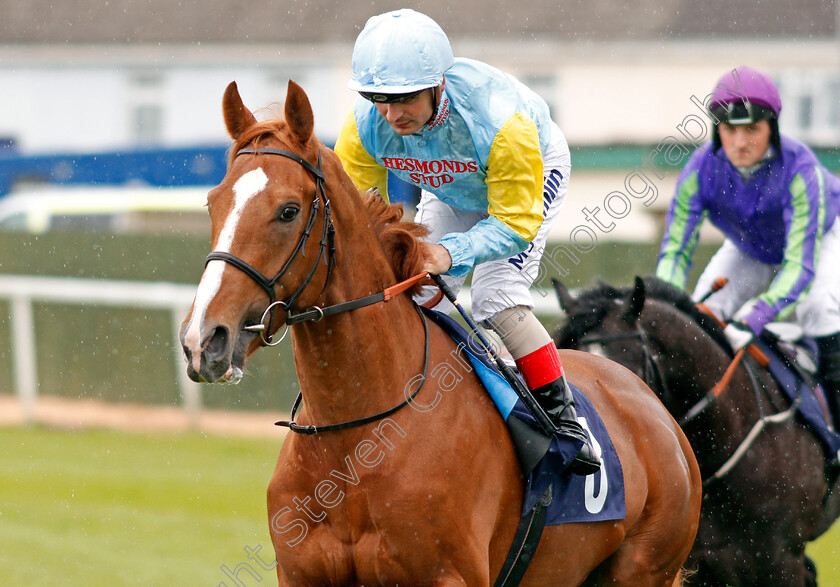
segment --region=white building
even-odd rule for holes
[[[455,54],[484,60],[517,76],[545,97],[572,147],[633,144],[654,146],[669,137],[686,142],[686,119],[693,116],[696,141],[708,138],[695,120],[705,120],[692,98],[702,100],[722,73],[744,63],[768,72],[779,82],[785,106],[781,129],[816,146],[840,145],[840,2],[819,0],[753,2],[744,0],[694,2],[671,0],[626,2],[562,0],[521,3],[469,0],[454,4],[433,0],[404,2],[251,1],[149,0],[145,2],[76,0],[69,2],[1,0],[0,21],[0,137],[13,139],[19,151],[28,154],[117,150],[149,145],[176,146],[227,142],[220,106],[224,86],[236,79],[246,105],[254,109],[284,100],[287,79],[294,79],[307,91],[316,115],[316,133],[326,142],[332,142],[355,96],[344,86],[350,74],[351,45],[368,16],[407,4],[434,17],[450,35]],[[574,168],[570,201],[591,201],[621,189],[634,166],[607,169],[598,164]],[[668,202],[675,170],[667,170],[655,208]],[[649,220],[633,215],[632,233]]]

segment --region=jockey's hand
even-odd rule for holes
[[[423,242],[421,244],[424,248],[426,262],[422,270],[433,275],[441,275],[445,273],[451,268],[452,260],[447,249],[441,245]]]
[[[751,328],[745,323],[738,321],[732,321],[725,327],[723,331],[733,350],[737,352],[753,342],[755,335]]]

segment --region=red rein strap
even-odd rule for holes
[[[707,392],[701,400],[690,409],[679,421],[679,426],[684,426],[702,412],[714,401],[720,396],[731,380],[736,368],[743,358],[745,351],[750,353],[761,365],[766,367],[769,361],[765,355],[754,345],[751,344],[746,347],[741,349],[737,352],[720,380],[716,383],[712,389]],[[713,319],[723,328],[725,325],[706,305],[701,302],[695,305],[695,307]]]
[[[389,301],[389,300],[410,288],[424,278],[428,276],[428,272],[422,272],[401,282],[389,287],[384,290],[384,301]]]
[[[736,367],[743,357],[745,350],[743,347],[736,354],[733,360],[727,368],[723,376],[717,384],[709,391],[717,398],[723,391],[728,384],[732,377]]]
[[[746,348],[750,355],[763,367],[767,367],[769,364],[769,359],[758,347],[753,344],[749,344]],[[701,302],[701,303],[696,304],[696,308],[715,320],[722,330],[727,325],[718,318],[710,308]]]
[[[292,325],[306,321],[319,321],[325,317],[343,312],[357,309],[381,302],[386,302],[408,289],[427,276],[427,273],[422,273],[389,287],[382,291],[365,297],[329,306],[323,308],[315,306],[298,313],[287,312],[286,325]]]

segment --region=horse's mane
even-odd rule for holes
[[[382,199],[377,190],[372,189],[363,194],[363,198],[374,229],[398,282],[409,278],[421,272],[425,261],[424,253],[419,239],[429,233],[426,227],[418,223],[401,221],[404,213],[402,204],[388,204]],[[419,284],[408,290],[411,295],[418,293],[421,287]]]
[[[557,332],[559,346],[567,346],[578,341],[588,332],[601,323],[608,313],[615,310],[615,300],[628,299],[633,289],[632,287],[616,288],[604,283],[600,284],[578,294],[574,310],[567,324]],[[669,304],[695,322],[712,338],[724,348],[729,349],[729,344],[715,320],[698,309],[695,303],[687,293],[662,280],[652,276],[644,277],[646,299],[658,300]]]

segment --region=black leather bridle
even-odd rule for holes
[[[294,250],[278,273],[272,278],[267,278],[258,270],[240,258],[224,251],[213,251],[206,257],[205,265],[212,260],[219,260],[231,264],[245,273],[266,291],[270,302],[263,314],[259,324],[243,327],[247,330],[259,332],[266,346],[275,346],[283,340],[290,324],[306,321],[319,321],[325,316],[355,309],[388,300],[414,283],[426,274],[418,275],[383,291],[358,299],[322,308],[316,306],[296,314],[291,313],[291,307],[312,280],[322,256],[327,266],[327,274],[324,284],[325,289],[332,269],[335,265],[335,230],[331,217],[330,203],[326,196],[324,185],[325,179],[319,150],[317,168],[294,152],[270,148],[243,148],[236,153],[236,157],[246,154],[266,154],[286,157],[297,162],[315,176],[316,189],[307,224]],[[293,420],[303,395],[299,393],[293,407],[289,421],[278,421],[275,425],[288,427],[295,432],[310,435],[350,428],[376,421],[395,413],[411,403],[423,387],[428,375],[430,348],[429,330],[424,314],[417,308],[424,327],[424,364],[420,383],[411,395],[394,407],[368,417],[330,425],[299,425]],[[321,198],[324,203],[324,225],[318,254],[308,275],[286,300],[276,300],[275,286],[299,253],[305,258],[305,246],[316,220]],[[272,341],[272,330],[274,309],[279,306],[287,313],[286,324],[287,328],[278,340]],[[264,322],[268,314],[268,326]]]
[[[272,340],[275,307],[279,307],[289,313],[292,306],[312,280],[322,256],[327,267],[327,274],[324,285],[326,287],[331,271],[335,264],[335,230],[331,217],[330,203],[326,196],[324,185],[325,177],[322,168],[320,150],[318,154],[318,163],[317,168],[295,153],[281,149],[267,148],[243,148],[236,153],[235,157],[248,154],[258,155],[262,154],[282,156],[294,160],[315,176],[316,189],[307,224],[294,250],[283,266],[274,277],[269,278],[244,260],[225,251],[213,251],[206,256],[205,265],[213,260],[220,260],[230,264],[242,271],[254,280],[268,295],[270,302],[262,316],[260,324],[245,327],[246,330],[259,332],[266,346],[274,346],[280,343],[288,331],[289,320],[287,319],[287,328],[277,342]],[[275,285],[288,270],[298,254],[305,258],[305,247],[317,217],[322,199],[324,210],[324,224],[318,254],[307,276],[290,296],[284,300],[276,300]],[[316,312],[314,319],[319,319]],[[265,324],[266,315],[269,321]]]
[[[742,363],[751,382],[760,415],[759,420],[732,455],[719,467],[715,473],[703,480],[703,487],[707,487],[729,473],[740,461],[763,429],[766,422],[775,423],[785,421],[793,416],[801,399],[797,398],[789,409],[772,416],[765,415],[759,395],[761,387],[757,376],[748,362]],[[647,333],[638,325],[634,331],[611,335],[586,335],[580,339],[579,345],[598,344],[625,339],[635,339],[640,341],[644,356],[643,381],[659,395],[669,392],[665,377],[656,355],[650,349]],[[708,392],[678,420],[678,424],[683,428],[717,400],[718,396],[714,389]],[[772,405],[772,398],[768,397]]]

